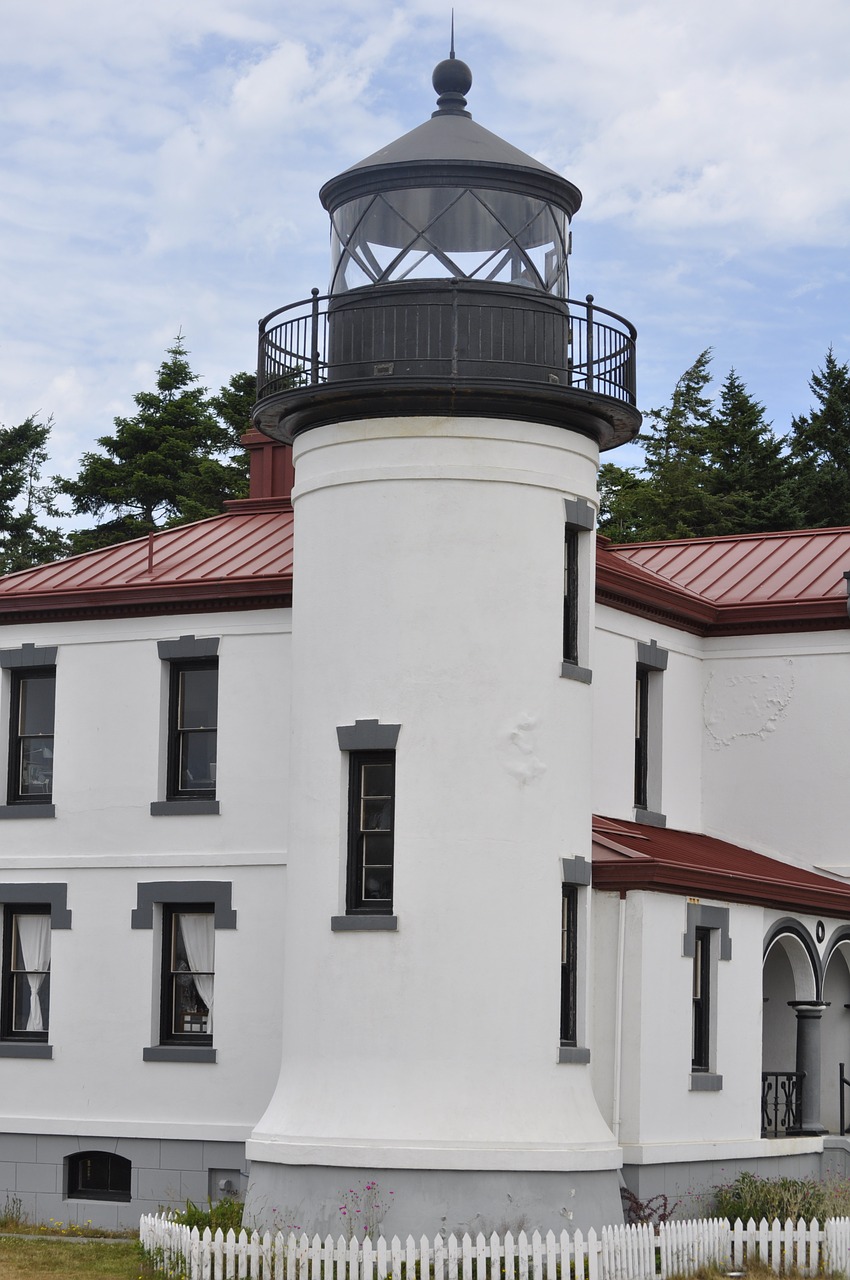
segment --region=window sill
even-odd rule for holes
[[[52,1045],[42,1042],[37,1043],[15,1042],[1,1042],[0,1047],[0,1058],[52,1059]]]
[[[588,1048],[571,1045],[561,1044],[559,1048],[558,1063],[586,1064],[590,1062],[590,1051]]]
[[[0,805],[0,819],[24,819],[55,818],[55,805],[51,803],[39,803],[37,804],[24,804]]]
[[[575,663],[564,661],[561,666],[561,678],[568,679],[586,684],[592,683],[592,670],[581,666]]]
[[[723,1078],[720,1074],[709,1072],[692,1072],[690,1076],[690,1083],[689,1087],[690,1091],[699,1092],[718,1092],[722,1090]]]
[[[646,809],[645,807],[634,807],[634,822],[641,824],[648,825],[659,828],[666,828],[666,815]]]
[[[217,1052],[215,1048],[209,1046],[163,1045],[143,1048],[143,1061],[150,1062],[165,1062],[172,1063],[183,1062],[206,1063],[215,1063]]]
[[[373,915],[364,914],[360,915],[331,916],[331,930],[335,932],[366,931],[398,931],[398,920],[396,915],[377,914]]]
[[[217,815],[221,812],[219,800],[187,799],[185,800],[171,800],[152,802],[150,806],[150,812],[152,816],[184,816]]]

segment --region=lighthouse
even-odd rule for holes
[[[245,1218],[268,1226],[286,1220],[336,1234],[348,1189],[376,1184],[389,1232],[600,1225],[618,1219],[620,1150],[594,1099],[588,1038],[591,809],[593,535],[599,453],[636,435],[633,327],[592,300],[568,297],[569,228],[582,196],[572,183],[476,123],[467,107],[471,70],[453,54],[435,68],[436,109],[425,123],[326,183],[320,194],[331,221],[332,257],[329,292],[276,310],[261,323],[256,427],[293,447],[295,570],[292,635],[291,764],[289,773],[283,971],[284,1028],[279,1082],[246,1148],[252,1166]]]

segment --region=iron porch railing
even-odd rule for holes
[[[806,1072],[762,1072],[761,1112],[762,1120],[762,1137],[777,1137],[799,1129],[801,1125],[802,1109],[802,1086]]]

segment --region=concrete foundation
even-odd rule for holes
[[[297,1166],[253,1161],[244,1222],[267,1229],[294,1229],[336,1235],[346,1232],[349,1212],[353,1205],[355,1221],[389,1236],[477,1233],[588,1229],[623,1220],[618,1174],[615,1170],[564,1172],[356,1169],[332,1166]],[[378,1185],[372,1194],[364,1189],[372,1182]]]
[[[656,1212],[664,1207],[662,1202],[666,1196],[666,1207],[678,1219],[705,1216],[711,1212],[714,1189],[734,1181],[741,1172],[751,1172],[762,1178],[788,1178],[821,1180],[846,1179],[850,1173],[850,1144],[846,1139],[826,1138],[823,1151],[762,1158],[638,1165],[624,1165],[622,1172],[624,1184],[644,1205],[654,1200]]]

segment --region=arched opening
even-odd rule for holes
[[[850,1075],[850,973],[850,931],[842,928],[829,942],[825,956],[824,967],[823,1000],[830,1006],[823,1011],[822,1025],[821,1120],[831,1134],[840,1132],[840,1105],[839,1064],[844,1063],[846,1073]],[[850,1089],[845,1094],[845,1124],[850,1123]]]
[[[86,1151],[71,1154],[66,1159],[66,1199],[79,1199],[129,1202],[131,1198],[131,1178],[132,1166],[130,1160],[117,1154],[100,1151]]]
[[[762,1073],[762,1131],[764,1136],[780,1136],[798,1126],[800,1118],[800,1084],[795,1076],[797,1061],[797,1019],[791,1002],[815,1002],[819,996],[817,953],[811,938],[796,922],[779,921],[766,938],[763,972]]]

